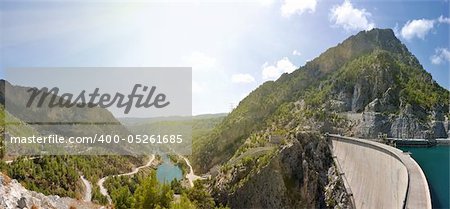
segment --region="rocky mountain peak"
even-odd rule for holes
[[[375,28],[368,31],[363,31],[351,36],[336,46],[327,50],[318,57],[306,64],[305,68],[311,70],[318,71],[325,74],[336,71],[346,63],[362,55],[368,54],[378,50],[387,51],[393,54],[396,58],[409,65],[422,68],[418,60],[409,52],[407,48],[395,35],[392,29],[381,29]]]

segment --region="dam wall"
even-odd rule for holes
[[[354,205],[356,209],[365,208],[385,208],[389,209],[398,208],[416,208],[431,209],[431,200],[427,182],[424,174],[416,162],[411,158],[409,154],[390,146],[373,141],[337,135],[327,135],[332,142],[333,155],[338,162],[342,173],[346,180],[353,196]]]

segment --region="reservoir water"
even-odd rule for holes
[[[450,146],[435,146],[433,147],[400,147],[398,148],[404,151],[408,151],[412,153],[412,156],[421,167],[425,174],[430,188],[432,203],[433,208],[450,208],[450,151]]]
[[[174,179],[181,180],[182,178],[182,170],[177,166],[173,164],[169,158],[165,155],[162,156],[162,159],[163,163],[157,167],[157,178],[160,183],[169,183]]]

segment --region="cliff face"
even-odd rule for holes
[[[449,136],[447,130],[449,129],[444,126],[448,123],[446,120],[436,120],[433,115],[432,118],[427,121],[421,120],[415,116],[411,109],[411,105],[404,108],[402,108],[400,114],[396,115],[388,115],[378,112],[362,112],[360,119],[356,120],[357,125],[351,129],[356,136],[364,138],[377,138],[379,133],[387,134],[388,137],[401,138],[416,138],[423,139],[446,138]],[[442,116],[444,114],[438,113]]]
[[[214,196],[219,197],[219,201],[223,204],[228,205],[232,208],[319,208],[332,207],[340,201],[342,206],[349,204],[339,199],[347,196],[342,184],[337,183],[339,177],[333,178],[336,182],[329,184],[329,178],[332,178],[332,174],[328,174],[328,170],[333,167],[333,162],[327,142],[322,138],[316,134],[298,133],[293,142],[278,152],[270,161],[267,165],[248,175],[243,175],[239,168],[235,170],[220,173],[214,181]],[[325,189],[326,185],[328,193],[326,198]],[[232,187],[233,183],[238,186]],[[327,205],[326,199],[328,203],[334,205]]]
[[[323,102],[327,105],[324,110],[340,113],[361,113],[356,119],[350,132],[358,137],[367,138],[375,138],[381,133],[391,137],[424,138],[448,138],[445,126],[447,120],[449,92],[438,85],[422,67],[405,63],[398,59],[391,51],[374,51],[373,53],[361,57],[349,63],[334,74],[331,78],[322,84],[330,101]],[[327,86],[330,90],[326,90]]]

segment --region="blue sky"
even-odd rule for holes
[[[417,57],[426,70],[431,73],[436,81],[449,89],[449,33],[450,25],[448,1],[399,1],[364,1],[282,0],[206,1],[201,0],[137,1],[72,1],[68,2],[56,1],[0,1],[0,66],[2,70],[8,67],[122,67],[193,66],[193,114],[227,112],[251,91],[267,80],[275,80],[282,72],[290,72],[317,56],[326,49],[335,45],[357,32],[374,28],[393,28],[397,36]]]

